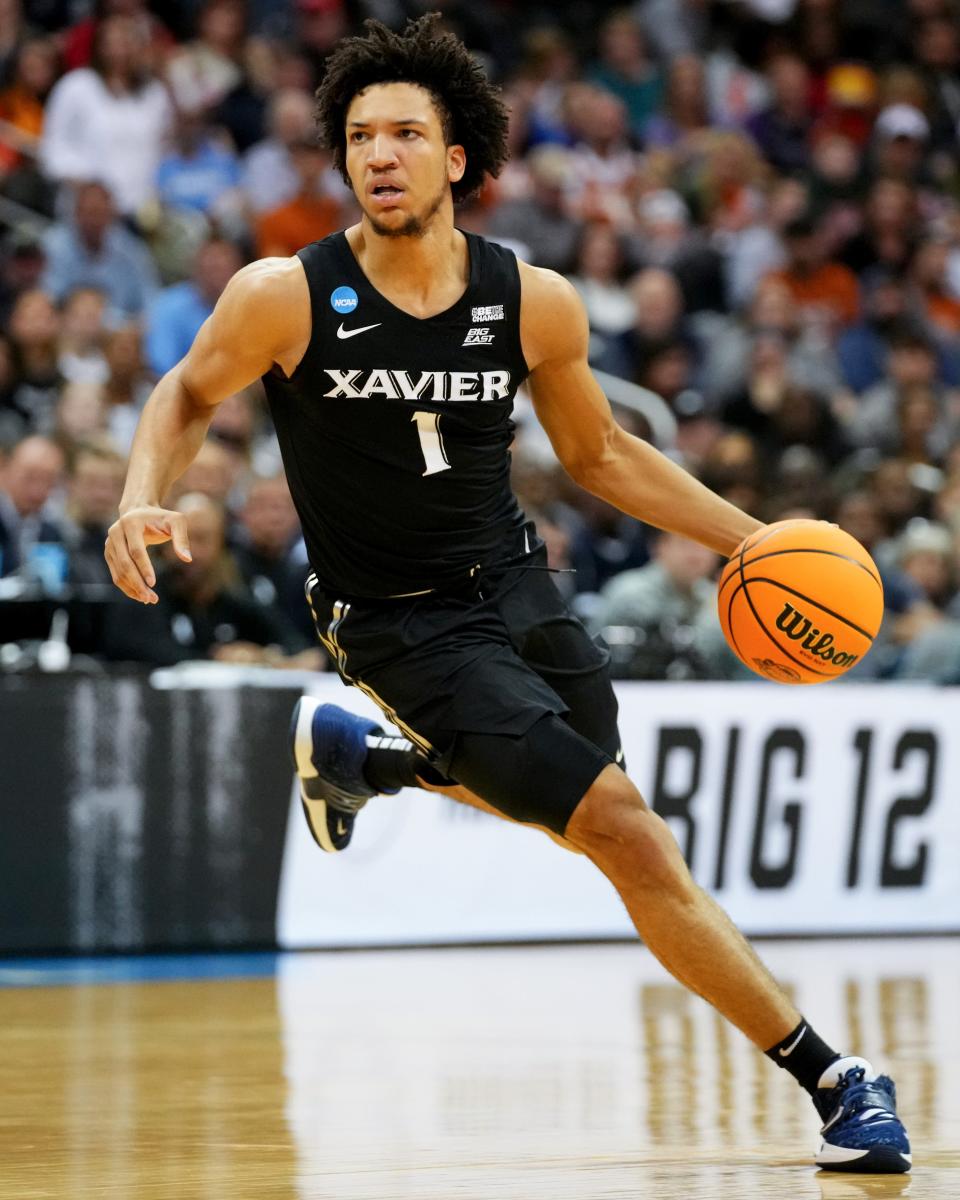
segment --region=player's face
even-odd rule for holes
[[[450,184],[462,177],[466,161],[462,146],[447,146],[438,112],[429,93],[415,84],[391,83],[370,86],[353,98],[346,116],[346,168],[362,211],[377,234],[390,237],[422,237],[432,220],[445,204],[452,204]]]

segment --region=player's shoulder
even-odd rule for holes
[[[520,276],[523,301],[530,299],[533,303],[552,302],[573,308],[582,308],[578,294],[572,284],[563,276],[557,272],[546,268],[536,267],[517,257],[517,264]]]
[[[254,260],[243,267],[232,276],[224,293],[224,297],[240,302],[252,303],[281,301],[302,295],[306,287],[306,277],[302,263],[296,255],[288,258],[271,257]]]
[[[249,263],[233,275],[217,303],[214,322],[219,336],[253,341],[268,350],[273,357],[282,357],[288,348],[300,344],[309,336],[310,308],[309,290],[303,267],[296,256],[289,258],[265,258]]]
[[[268,326],[272,320],[288,319],[291,313],[304,306],[309,314],[309,290],[303,266],[297,256],[287,258],[272,257],[256,260],[244,266],[231,277],[217,305],[221,316],[251,318]]]
[[[589,334],[589,325],[579,294],[570,282],[555,271],[533,266],[518,259],[521,287],[521,331],[526,360],[531,370],[546,360],[569,359],[585,353]]]

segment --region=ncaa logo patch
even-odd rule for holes
[[[352,313],[357,307],[359,302],[357,292],[350,286],[340,286],[331,293],[330,304],[334,311],[340,314]]]

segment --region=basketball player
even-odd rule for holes
[[[824,1123],[819,1165],[840,1170],[903,1172],[910,1168],[909,1143],[895,1112],[894,1084],[863,1059],[839,1056],[800,1015],[720,908],[695,885],[666,823],[650,811],[624,771],[605,653],[568,612],[546,570],[544,546],[509,490],[512,397],[524,379],[559,459],[574,480],[627,513],[728,555],[759,523],[716,496],[650,446],[620,430],[587,366],[588,321],[573,288],[560,276],[519,263],[511,252],[454,228],[454,202],[497,173],[506,156],[507,112],[463,46],[427,16],[397,34],[374,22],[331,54],[318,95],[319,130],[363,211],[360,223],[283,259],[256,261],[235,275],[183,361],[160,381],[144,410],[132,451],[120,518],[109,531],[105,554],[117,587],[146,604],[158,600],[147,546],[170,540],[181,559],[190,559],[183,515],[161,507],[161,500],[198,451],[216,404],[262,376],[313,568],[307,588],[317,628],[343,679],[372,697],[405,738],[384,738],[375,724],[304,697],[295,713],[293,742],[305,808],[316,841],[329,852],[346,847],[359,809],[371,795],[419,784],[543,830],[591,860],[616,887],[645,943],[676,978],[705,998],[809,1091]]]

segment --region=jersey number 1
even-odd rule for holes
[[[411,420],[417,424],[419,441],[425,464],[424,476],[442,472],[452,467],[447,457],[439,427],[440,414],[420,411],[413,413]]]

